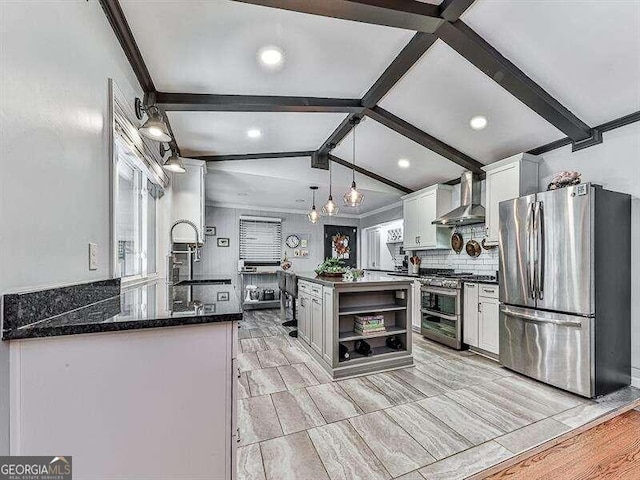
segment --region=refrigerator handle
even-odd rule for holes
[[[530,297],[535,300],[536,296],[535,295],[535,244],[534,240],[535,226],[535,212],[534,214],[535,203],[531,203],[529,209],[527,219],[527,272],[528,292]]]
[[[536,224],[535,228],[536,234],[536,251],[537,255],[536,262],[537,262],[536,269],[536,288],[538,299],[542,300],[544,297],[544,255],[545,257],[544,237],[545,233],[544,228],[544,216],[543,201],[536,202],[535,220]]]

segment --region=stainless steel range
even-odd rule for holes
[[[495,280],[495,277],[487,276],[477,276],[470,273],[456,273],[452,270],[442,270],[434,274],[428,274],[419,279],[422,285],[421,290],[421,334],[428,338],[458,350],[463,349],[463,334],[462,330],[463,316],[463,294],[462,286],[465,281],[480,281]]]

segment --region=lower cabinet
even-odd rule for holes
[[[299,291],[297,302],[298,335],[302,339],[308,343],[309,341],[309,326],[310,302],[310,298],[307,294]]]
[[[464,285],[464,303],[463,310],[464,314],[463,323],[463,342],[470,346],[477,347],[479,346],[478,334],[479,326],[479,307],[478,284],[466,283]]]
[[[413,330],[420,332],[421,328],[421,304],[422,300],[421,293],[421,289],[422,285],[418,280],[414,280],[412,287],[412,291],[414,300],[413,302],[412,321]]]
[[[323,345],[323,325],[324,319],[323,314],[322,297],[311,297],[310,310],[310,345],[318,354],[322,355]]]
[[[497,299],[485,297],[480,297],[478,321],[478,347],[489,352],[499,354],[499,303]]]
[[[465,283],[464,288],[464,307],[463,330],[463,341],[470,346],[495,354],[499,354],[499,314],[498,285],[484,284]]]

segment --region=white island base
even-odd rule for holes
[[[355,282],[343,282],[339,279],[318,278],[313,274],[298,274],[298,335],[304,347],[323,368],[335,379],[371,373],[413,365],[411,342],[412,307],[414,301],[411,280],[377,274],[367,273],[364,278]],[[355,332],[355,315],[384,315],[385,331],[367,335],[360,335]],[[365,340],[372,348],[372,355],[362,356],[353,349],[357,340]],[[390,336],[395,336],[403,345],[398,349],[390,348],[386,343]],[[341,359],[339,353],[340,343],[349,349],[349,359]]]

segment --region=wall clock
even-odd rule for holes
[[[286,239],[285,244],[286,242],[287,247],[291,248],[295,248],[299,246],[300,242],[299,236],[295,235],[289,235]]]

